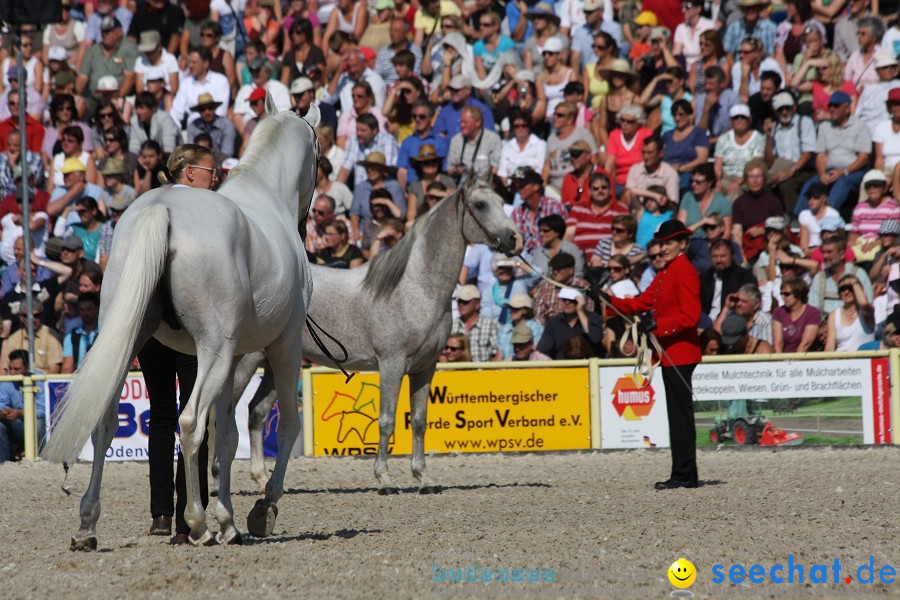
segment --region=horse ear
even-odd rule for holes
[[[268,89],[266,92],[265,104],[265,108],[267,116],[274,116],[278,111],[275,105],[271,92]]]
[[[320,122],[321,118],[321,114],[319,109],[315,103],[311,103],[309,108],[306,114],[303,118],[308,122],[310,126],[314,129],[317,127]]]

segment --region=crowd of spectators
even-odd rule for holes
[[[181,143],[196,143],[212,150],[221,181],[239,160],[270,96],[276,108],[303,114],[318,105],[321,156],[305,242],[312,261],[335,268],[356,268],[398,243],[415,221],[454,192],[464,175],[490,177],[524,239],[525,255],[534,268],[471,245],[454,300],[454,330],[443,359],[522,360],[617,356],[623,325],[584,294],[560,290],[539,276],[586,289],[585,268],[606,267],[613,296],[634,296],[647,287],[661,263],[652,236],[659,223],[678,217],[693,231],[688,255],[701,276],[704,338],[709,349],[789,352],[876,346],[899,298],[900,172],[900,23],[894,1],[730,0],[726,2],[621,0],[64,0],[61,23],[23,27],[24,89],[18,86],[17,35],[5,32],[0,47],[0,258],[5,264],[0,291],[0,370],[8,370],[8,353],[23,348],[23,185],[30,192],[39,368],[49,373],[74,369],[96,335],[96,303],[116,221],[138,195],[158,187],[169,154]],[[19,103],[27,109],[25,132],[19,131]]]

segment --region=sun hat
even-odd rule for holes
[[[528,294],[520,293],[513,296],[507,304],[510,309],[521,308],[533,309],[533,300]],[[900,221],[897,223],[900,224]]]
[[[114,194],[108,204],[108,209],[116,211],[123,211],[128,208],[135,198],[132,197],[130,198],[125,195],[121,194]]]
[[[157,49],[161,44],[161,36],[159,31],[153,30],[149,30],[141,32],[137,50],[142,53],[151,52]]]
[[[558,36],[553,36],[546,41],[542,49],[542,52],[559,53],[563,51],[565,47],[562,40]]]
[[[639,13],[634,19],[633,23],[640,26],[645,26],[656,27],[658,24],[658,20],[656,14],[650,11],[646,10]]]
[[[730,118],[740,117],[751,118],[751,113],[750,109],[748,105],[743,103],[739,103],[734,105],[730,108],[729,115]]]
[[[425,144],[419,147],[417,155],[408,159],[414,162],[425,162],[429,161],[440,160],[440,157],[435,146],[431,144]]]
[[[897,66],[897,60],[893,53],[889,50],[880,46],[875,49],[874,56],[875,63],[874,65],[876,69],[894,66]]]
[[[561,21],[560,17],[556,15],[551,4],[545,1],[542,1],[537,3],[532,7],[528,9],[525,15],[526,19],[544,18],[555,23],[557,27],[560,25]]]
[[[626,76],[629,80],[634,81],[637,77],[633,72],[627,60],[623,59],[614,59],[609,68],[600,69],[600,75],[605,79],[610,80],[613,73],[617,73]]]
[[[201,111],[204,107],[208,106],[219,107],[222,103],[215,100],[210,93],[203,93],[198,96],[196,105],[190,108],[191,111],[196,112]]]
[[[461,287],[459,291],[457,296],[457,300],[468,301],[479,299],[482,297],[478,289],[475,285],[468,284]]]
[[[364,167],[378,169],[392,173],[396,168],[387,164],[385,155],[381,152],[377,151],[373,151],[367,155],[365,160],[358,161],[357,164]]]
[[[528,325],[523,322],[518,324],[512,331],[512,335],[510,339],[510,343],[515,344],[525,344],[533,341],[533,331]]]
[[[587,13],[592,12],[598,10],[604,9],[604,0],[585,0],[583,6],[583,12]]]
[[[304,77],[298,77],[291,83],[290,92],[293,95],[301,94],[314,89],[314,85],[310,78]]]
[[[70,157],[66,158],[60,171],[64,175],[76,172],[86,172],[86,167],[80,159],[76,157]]]
[[[100,171],[101,175],[125,175],[127,172],[124,160],[116,157],[108,157]]]

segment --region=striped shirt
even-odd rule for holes
[[[876,239],[882,221],[889,219],[900,219],[900,205],[892,198],[887,198],[878,205],[873,207],[868,201],[861,202],[854,208],[852,216],[852,232],[857,234],[866,239]]]
[[[371,152],[378,151],[384,154],[386,165],[396,165],[399,151],[396,138],[385,132],[379,131],[371,144],[365,147],[361,147],[357,137],[353,136],[348,139],[347,148],[342,167],[353,175],[354,186],[358,185],[367,180],[365,168],[357,164],[359,160],[364,160]]]
[[[397,51],[389,45],[381,49],[378,53],[376,57],[375,71],[380,75],[386,84],[390,84],[398,79],[397,73],[392,61]],[[408,43],[406,49],[410,51],[414,56],[415,61],[413,70],[416,75],[421,74],[421,65],[423,57],[422,49],[417,45],[413,43]]]
[[[631,213],[626,207],[618,202],[611,202],[608,208],[596,215],[591,207],[584,207],[576,206],[572,207],[566,220],[567,228],[575,227],[575,235],[573,241],[580,249],[586,253],[594,249],[602,239],[611,238],[612,233],[611,229],[613,220],[616,216]]]
[[[566,215],[566,208],[560,201],[546,197],[541,197],[536,212],[523,203],[512,211],[511,218],[523,236],[524,251],[531,256],[541,245],[540,232],[537,223],[542,218],[555,214],[562,216]]]

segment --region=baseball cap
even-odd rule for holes
[[[790,92],[783,91],[776,94],[772,99],[772,104],[774,109],[777,110],[784,107],[791,106],[795,105],[795,101],[793,96]]]
[[[542,183],[543,181],[542,176],[532,168],[527,166],[517,168],[513,173],[512,179],[519,181],[524,185],[534,183]]]
[[[108,15],[101,18],[100,29],[103,32],[122,27],[117,18],[111,15]]]
[[[521,344],[533,341],[533,331],[525,322],[521,322],[513,329],[511,338],[510,339],[510,343],[515,344]]]
[[[637,25],[644,25],[652,27],[656,27],[658,24],[658,20],[656,14],[650,11],[645,10],[638,14],[635,18],[633,22]]]
[[[870,183],[879,183],[883,185],[887,184],[887,179],[883,171],[879,169],[871,169],[865,174],[861,183],[864,188]]]
[[[265,99],[266,95],[266,88],[258,87],[252,91],[248,99],[249,102],[254,102],[261,99]]]
[[[161,45],[161,36],[158,30],[148,30],[141,32],[138,48],[138,51],[142,53],[151,52]]]
[[[820,230],[823,232],[832,232],[841,231],[846,229],[846,223],[840,216],[827,216],[820,222]]]
[[[67,56],[66,49],[61,46],[51,46],[48,51],[48,61],[57,61],[62,62],[67,60]]]
[[[507,304],[507,306],[512,309],[515,308],[524,308],[533,309],[533,300],[528,294],[520,293],[513,296]],[[897,222],[900,224],[900,221]]]
[[[747,330],[747,319],[738,315],[730,315],[724,319],[721,328],[722,334],[721,338],[724,345],[729,346],[734,345]]]
[[[895,87],[889,91],[887,102],[900,102],[900,87]]]
[[[61,244],[61,248],[69,250],[79,250],[84,248],[83,242],[81,238],[75,235],[70,235],[63,239]]]
[[[314,85],[310,78],[304,77],[298,77],[291,83],[290,92],[292,94],[301,94],[307,91],[314,89]]]
[[[739,103],[732,106],[729,112],[729,118],[741,117],[745,117],[749,119],[751,117],[751,113],[750,109],[748,105],[743,103]]]
[[[767,229],[783,230],[785,227],[785,218],[782,216],[771,216],[766,219],[764,224],[764,228]]]
[[[469,284],[461,287],[457,296],[457,300],[468,301],[482,298],[478,288],[474,285]]]
[[[85,172],[86,168],[82,161],[76,157],[68,157],[64,162],[62,167],[59,171],[64,175],[76,172]]]
[[[850,96],[846,92],[840,91],[835,91],[829,98],[829,105],[834,105],[851,104],[852,101]]]
[[[558,53],[563,51],[564,45],[561,39],[557,36],[553,36],[546,41],[542,49],[542,52]]]

